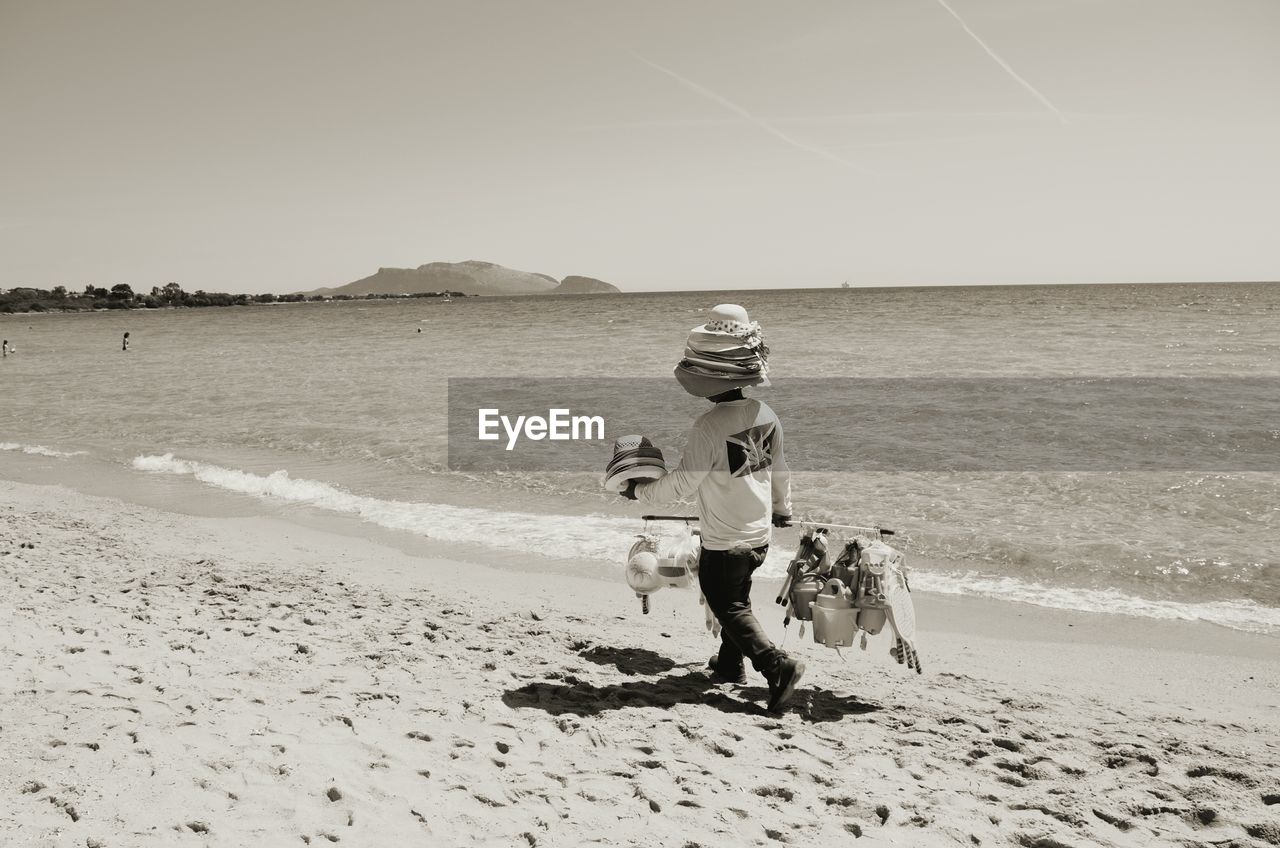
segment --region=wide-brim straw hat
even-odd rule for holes
[[[742,338],[734,337],[726,337],[722,338],[691,332],[686,344],[686,356],[696,355],[728,360],[744,360],[753,361],[761,357],[763,351],[758,347],[748,347]]]
[[[611,463],[605,473],[606,480],[614,477],[629,474],[633,477],[644,476],[630,473],[638,469],[656,469],[659,474],[665,472],[665,464],[661,459],[643,458],[638,458],[617,463]]]
[[[685,390],[694,396],[708,398],[735,389],[761,385],[767,386],[767,351],[759,324],[751,321],[746,309],[737,304],[720,304],[711,309],[704,323],[690,331],[683,357],[675,369],[675,376]]]
[[[736,304],[721,304],[716,306],[710,311],[704,324],[694,328],[690,333],[703,334],[710,336],[731,337],[743,337],[759,326],[752,323],[745,308]]]
[[[762,373],[751,375],[736,375],[719,372],[712,372],[707,369],[690,365],[683,361],[674,368],[675,378],[687,392],[695,397],[708,398],[736,389],[758,386],[768,387],[769,383],[768,378]]]
[[[756,357],[749,360],[730,360],[718,359],[686,350],[683,361],[692,366],[734,375],[748,376],[765,373],[765,364]]]
[[[604,483],[605,488],[620,493],[630,480],[650,480],[666,475],[667,469],[661,450],[645,437],[637,435],[619,437],[614,443],[612,455],[606,467]]]
[[[722,333],[707,332],[699,328],[695,328],[688,333],[687,346],[692,349],[703,352],[724,354],[745,349],[744,337]]]
[[[665,467],[650,465],[641,465],[617,471],[607,476],[604,481],[604,486],[607,490],[617,493],[621,493],[630,481],[646,482],[659,479],[667,473]]]
[[[712,309],[706,321],[690,331],[686,344],[687,350],[697,353],[710,354],[716,357],[739,359],[757,358],[762,362],[767,358],[768,352],[759,323],[751,321],[747,312],[743,307],[735,304],[721,304]]]
[[[625,449],[615,452],[608,463],[607,468],[612,469],[623,464],[632,463],[639,461],[663,461],[664,457],[660,449],[652,447]]]

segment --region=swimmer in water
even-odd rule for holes
[[[123,335],[122,346],[122,351],[128,351],[129,347],[129,332],[125,332]]]
[[[9,351],[9,345],[7,339],[0,344],[0,352],[2,350],[3,358],[7,358]]]

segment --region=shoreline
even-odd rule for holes
[[[778,718],[763,713],[760,680],[743,689],[709,686],[700,669],[713,649],[694,593],[668,589],[655,595],[647,618],[623,582],[429,555],[331,517],[304,523],[272,513],[196,517],[43,484],[0,482],[0,580],[6,588],[0,636],[8,647],[0,712],[8,770],[0,788],[15,804],[0,826],[25,844],[145,845],[286,842],[382,844],[427,838],[450,844],[695,844],[809,842],[863,835],[872,844],[1143,845],[1156,841],[1273,843],[1280,729],[1280,668],[1271,639],[1205,625],[1053,611],[1022,605],[920,594],[922,677],[891,663],[883,635],[845,657],[789,634],[786,644],[810,665],[792,711]],[[757,613],[772,637],[782,637],[772,582],[756,586]],[[430,814],[441,803],[458,813],[447,821]]]
[[[0,473],[0,483],[21,481],[28,485],[62,487],[76,493],[202,521],[260,524],[274,532],[320,533],[336,545],[339,536],[354,558],[367,560],[366,546],[391,549],[414,562],[446,562],[485,574],[490,579],[536,586],[543,577],[563,583],[568,592],[602,597],[612,612],[629,616],[638,605],[615,564],[573,559],[550,559],[486,547],[432,540],[413,532],[374,525],[358,517],[285,503],[273,502],[202,486],[193,491],[184,478],[141,476],[120,469],[132,485],[120,488],[116,478],[95,473],[91,482],[78,470],[54,462],[61,472],[58,482],[44,483],[42,470],[33,467],[23,474]],[[1000,642],[1015,642],[1024,652],[1034,652],[1048,669],[1057,650],[1073,652],[1084,662],[1088,651],[1104,646],[1130,652],[1138,663],[1161,657],[1157,664],[1167,675],[1176,675],[1182,654],[1266,663],[1280,656],[1280,638],[1201,620],[1161,619],[1116,613],[1054,608],[1021,601],[917,590],[914,594],[922,638],[930,645],[951,637],[982,644],[993,657]],[[754,581],[753,606],[771,638],[794,647],[799,639],[796,622],[784,633],[781,609],[774,601],[781,577],[759,577]],[[1094,679],[1091,683],[1123,692],[1147,683],[1145,694],[1154,698],[1169,694],[1148,666],[1140,674]],[[703,619],[695,593],[673,589],[660,591],[653,599],[654,610],[674,608],[696,623]],[[1183,682],[1201,701],[1212,700],[1219,687],[1230,687],[1234,681],[1213,666],[1201,678]],[[1008,667],[1011,682],[1039,674],[1035,663],[1019,662]],[[1249,701],[1256,706],[1273,705],[1280,721],[1280,704],[1264,689],[1252,691]],[[807,630],[803,646],[822,660],[836,655],[814,644]],[[1001,662],[987,663],[978,658],[985,673],[1002,676]],[[1280,691],[1280,660],[1273,665],[1275,688]],[[34,467],[46,457],[32,457]],[[861,656],[856,648],[846,655]]]
[[[230,480],[200,482],[188,473],[145,473],[125,459],[134,452],[104,454],[102,445],[84,445],[68,451],[15,443],[0,451],[0,478],[38,484],[57,483],[83,493],[122,498],[128,502],[198,516],[247,516],[267,514],[298,524],[340,530],[347,535],[378,540],[407,552],[522,568],[528,560],[528,548],[509,544],[492,545],[429,537],[424,531],[397,529],[392,522],[351,512],[349,507],[316,501],[315,489],[378,505],[489,511],[485,521],[503,513],[494,510],[514,509],[521,519],[532,519],[534,511],[510,502],[511,491],[498,493],[505,506],[493,507],[493,493],[469,481],[443,480],[443,488],[419,504],[409,489],[368,494],[329,482],[331,469],[301,466],[286,457],[254,457],[246,462],[232,457],[181,451],[182,461],[207,466]],[[1167,638],[1218,641],[1212,632],[1221,629],[1262,640],[1243,639],[1238,651],[1276,650],[1280,635],[1271,607],[1250,608],[1251,601],[1213,600],[1198,604],[1174,599],[1153,599],[1119,590],[1103,604],[1081,599],[1089,593],[1077,587],[1015,581],[1001,593],[987,585],[993,578],[979,575],[976,589],[957,591],[965,564],[919,557],[909,545],[905,549],[919,596],[961,603],[982,602],[1007,611],[995,617],[1052,615],[1077,616],[1086,633],[1094,628],[1094,620],[1124,619],[1132,625],[1118,624],[1114,631],[1140,633],[1144,627],[1174,626]],[[538,489],[536,496],[550,519],[590,521],[613,535],[626,523],[618,549],[626,548],[640,525],[639,517],[609,510],[607,501],[586,501],[572,494]],[[547,552],[544,544],[534,567],[566,574],[587,574],[610,583],[618,579],[621,565],[609,556]],[[292,481],[311,493],[309,497],[251,494],[238,490],[246,481],[261,487],[279,469],[288,469]],[[783,536],[757,580],[780,581],[789,539]],[[1175,626],[1204,624],[1209,630],[1178,631]]]

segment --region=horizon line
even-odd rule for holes
[[[1187,280],[1145,280],[1135,281],[1117,280],[1054,282],[1001,283],[997,282],[961,283],[850,283],[847,288],[843,283],[823,285],[805,285],[778,287],[735,287],[672,289],[639,289],[608,292],[565,294],[553,295],[549,292],[524,294],[465,295],[489,299],[508,297],[528,297],[551,296],[555,297],[684,294],[723,292],[845,291],[870,290],[973,288],[1022,288],[1045,287],[1239,285],[1280,285],[1280,277],[1272,279],[1216,280],[1209,279]],[[214,292],[203,289],[196,289],[210,294],[221,294],[254,296],[272,294],[276,296],[306,294],[317,290],[273,292],[222,291]],[[404,293],[347,296],[353,300],[376,299],[401,299]],[[19,284],[0,288],[0,293],[22,288],[50,291],[39,286]]]

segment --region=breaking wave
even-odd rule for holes
[[[29,445],[7,442],[0,442],[0,450],[21,452],[26,454],[57,458],[66,458],[86,454],[86,451],[73,451],[69,452],[57,450],[40,445]]]
[[[1124,615],[1167,620],[1203,621],[1243,631],[1267,634],[1280,633],[1280,609],[1267,607],[1246,600],[1197,603],[1144,599],[1112,589],[1086,589],[1046,586],[1042,584],[1005,577],[913,570],[911,574],[912,587],[933,593],[974,596],[1027,603],[1054,609]]]
[[[291,477],[285,469],[263,475],[166,455],[141,455],[132,460],[132,468],[148,473],[189,476],[204,484],[227,491],[350,515],[379,527],[408,532],[447,543],[472,544],[505,551],[529,553],[550,558],[587,560],[619,564],[640,528],[636,519],[594,515],[562,515],[500,510],[426,502],[385,500],[357,494],[326,482]],[[1280,633],[1280,610],[1246,601],[1216,601],[1197,604],[1145,599],[1111,589],[1100,590],[1050,586],[1014,578],[939,570],[912,569],[912,587],[930,592],[1022,602],[1049,608],[1170,620],[1204,621],[1240,630],[1262,633]],[[760,572],[762,577],[780,577],[793,551],[777,546],[771,552]]]
[[[131,465],[144,472],[191,476],[208,486],[267,499],[274,499],[350,515],[386,529],[408,531],[435,540],[530,553],[551,558],[614,561],[628,549],[638,530],[634,521],[603,516],[570,516],[501,511],[444,504],[379,499],[356,494],[324,482],[292,477],[283,469],[265,476],[210,464],[176,458],[169,453],[136,457]]]

